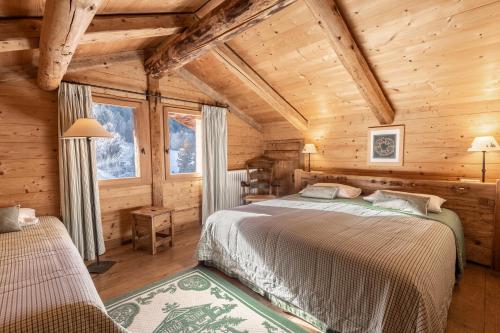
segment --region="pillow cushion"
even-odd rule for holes
[[[339,189],[339,191],[337,195],[337,197],[350,199],[358,197],[361,193],[362,189],[343,184],[333,183],[317,183],[312,186],[327,187],[335,187]]]
[[[334,199],[337,195],[339,191],[339,189],[335,187],[328,187],[312,186],[308,186],[299,194],[303,197],[313,198],[324,199]]]
[[[5,233],[17,231],[21,230],[18,219],[20,206],[17,206],[10,207],[0,208],[0,234]]]
[[[415,197],[415,200],[410,199],[406,199],[396,198],[378,201],[374,202],[372,206],[378,207],[398,210],[409,213],[417,215],[427,215],[429,200],[429,198],[419,197]]]
[[[435,213],[441,213],[442,211],[441,207],[446,200],[440,197],[434,195],[418,193],[411,193],[399,191],[387,190],[378,190],[370,195],[363,198],[365,200],[372,203],[376,201],[380,197],[380,193],[389,193],[393,194],[397,196],[398,194],[405,195],[411,195],[416,196],[425,197],[430,199],[428,209],[428,211]]]

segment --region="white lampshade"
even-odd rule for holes
[[[313,154],[317,153],[317,150],[314,144],[305,144],[303,149],[302,152],[302,153],[306,154]]]
[[[63,138],[82,138],[105,137],[112,137],[112,134],[105,129],[96,119],[90,118],[81,118],[76,120],[70,128],[63,134]]]
[[[467,150],[470,152],[495,151],[500,150],[499,144],[498,143],[493,136],[482,136],[480,137],[476,137],[473,141],[470,148]]]

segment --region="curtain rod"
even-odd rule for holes
[[[117,88],[107,87],[99,85],[93,84],[81,83],[76,81],[68,80],[61,80],[67,83],[83,85],[98,88],[112,90],[121,92],[134,94],[143,96],[148,97],[159,97],[157,95],[146,92],[141,92],[123,89]],[[182,99],[173,97],[161,96],[159,96],[162,99],[168,99],[173,100],[190,103],[199,104],[210,106],[221,107],[227,108],[229,112],[231,112],[228,106],[224,104],[211,104],[203,103],[198,101]]]

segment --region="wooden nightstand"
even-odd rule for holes
[[[175,211],[173,209],[162,207],[156,207],[145,207],[132,212],[133,219],[132,224],[132,235],[133,249],[136,250],[138,246],[138,242],[142,240],[142,238],[150,238],[150,246],[152,255],[156,254],[157,247],[169,243],[172,248],[174,245],[174,215]]]

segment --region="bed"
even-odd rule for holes
[[[127,332],[123,328],[114,322],[107,314],[90,276],[78,252],[61,222],[56,217],[40,217],[40,222],[32,226],[24,227],[22,231],[4,234],[0,234],[0,332],[46,333],[61,332],[103,332]]]
[[[198,248],[198,259],[207,265],[216,267],[228,275],[235,277],[282,308],[308,321],[323,331],[352,332],[444,332],[446,325],[447,313],[455,283],[459,279],[465,261],[464,238],[459,216],[446,208],[439,214],[431,214],[425,218],[396,211],[378,209],[360,200],[336,199],[332,201],[317,199],[306,199],[294,194],[288,197],[217,212],[205,222]],[[384,187],[402,189],[404,182],[384,182]],[[309,182],[302,183],[309,174],[296,176],[301,188]],[[456,189],[448,183],[444,188],[465,193],[463,186]],[[326,175],[322,175],[308,182],[325,181]],[[418,189],[417,183],[413,182],[412,188]],[[369,187],[376,187],[372,179]]]

